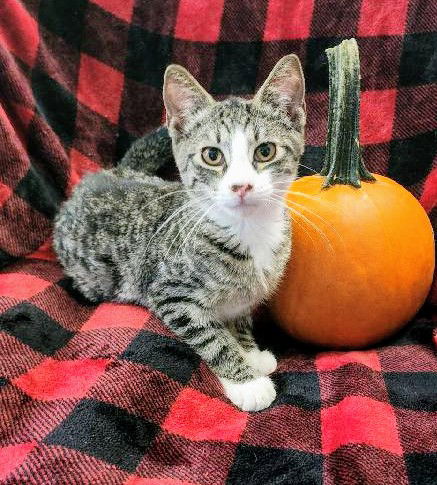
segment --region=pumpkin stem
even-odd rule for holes
[[[320,173],[326,177],[323,187],[327,187],[337,184],[347,184],[356,187],[361,187],[360,180],[375,181],[374,177],[366,168],[362,159],[359,141],[360,80],[360,67],[358,46],[355,39],[344,40],[339,46],[326,49],[329,71],[329,99],[328,130],[325,159],[323,167]]]

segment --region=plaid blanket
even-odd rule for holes
[[[162,122],[163,107],[160,89],[164,68],[172,61],[186,66],[215,96],[253,94],[279,57],[293,51],[302,58],[307,80],[308,131],[304,165],[318,170],[322,159],[327,117],[327,62],[323,50],[352,35],[358,38],[362,61],[362,105],[361,136],[366,164],[373,171],[389,175],[415,193],[435,222],[437,193],[437,2],[433,0],[215,0],[2,0],[0,4],[0,335],[0,482],[6,484],[108,484],[141,485],[221,484],[428,485],[437,484],[437,362],[433,340],[433,305],[429,302],[403,332],[377,347],[362,351],[328,352],[298,345],[273,326],[265,310],[258,315],[257,338],[279,355],[279,368],[274,375],[279,397],[269,409],[256,413],[240,412],[225,399],[216,378],[191,350],[174,337],[146,308],[110,303],[93,306],[76,292],[56,261],[50,244],[51,222],[58,206],[85,172],[114,165],[136,138]]]

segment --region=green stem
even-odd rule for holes
[[[343,40],[340,45],[326,50],[329,70],[329,101],[328,130],[325,159],[323,167],[320,173],[325,177],[324,188],[337,184],[347,184],[356,187],[361,187],[360,180],[375,181],[374,177],[366,168],[362,159],[359,141],[360,80],[360,67],[358,46],[355,39]]]

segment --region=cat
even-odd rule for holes
[[[277,361],[271,352],[259,349],[252,334],[252,310],[272,295],[282,276],[291,251],[290,217],[284,203],[284,193],[295,176],[304,146],[305,109],[303,72],[297,55],[287,55],[277,63],[252,100],[235,97],[216,102],[186,69],[177,65],[168,66],[164,75],[163,97],[166,110],[166,123],[181,181],[166,181],[154,175],[153,167],[143,161],[148,152],[139,144],[132,147],[128,159],[115,168],[88,175],[76,186],[70,199],[63,203],[55,219],[54,247],[65,272],[84,295],[92,301],[110,300],[147,306],[178,336],[198,353],[218,377],[230,402],[245,411],[257,411],[268,407],[276,397],[275,385],[268,375],[276,369]],[[149,152],[152,159],[159,151],[155,145]]]

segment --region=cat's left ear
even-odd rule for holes
[[[164,76],[163,97],[166,110],[167,122],[167,127],[171,130],[183,131],[185,124],[188,120],[195,112],[208,106],[214,103],[213,99],[207,92],[187,70],[181,66],[173,64],[167,67]]]
[[[298,57],[294,53],[281,58],[274,67],[266,80],[258,91],[254,98],[254,103],[267,103],[284,109],[293,118],[297,113],[299,109],[306,111],[304,98],[305,94],[305,82],[301,64]]]

